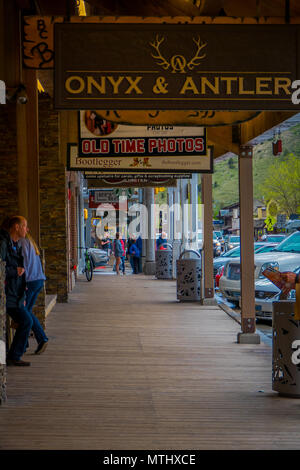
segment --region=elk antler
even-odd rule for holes
[[[204,54],[200,56],[198,55],[201,50],[208,44],[206,43],[201,43],[201,40],[199,36],[198,39],[193,38],[193,40],[197,46],[197,50],[195,56],[188,62],[187,67],[191,70],[196,66],[200,65],[200,63],[196,62],[207,56]]]
[[[155,40],[152,44],[151,41],[149,44],[157,51],[158,55],[151,54],[151,56],[155,59],[159,60],[161,61],[157,64],[163,67],[166,71],[169,68],[170,64],[161,54],[161,53],[159,49],[160,44],[164,41],[164,37],[162,37],[159,41],[159,38],[157,34],[156,37],[156,42]]]

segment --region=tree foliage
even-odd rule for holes
[[[260,189],[266,200],[274,200],[278,205],[283,213],[285,213],[289,216],[294,213],[300,213],[300,159],[293,154],[289,154],[287,158],[282,161],[278,160],[272,165],[269,167],[266,178]]]

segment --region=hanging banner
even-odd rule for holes
[[[130,176],[126,178],[114,178],[92,179],[88,179],[88,189],[101,188],[129,188],[158,187],[176,187],[176,179],[172,178],[152,178],[150,177],[146,179],[142,178],[131,178]]]
[[[188,173],[176,174],[163,174],[159,172],[154,174],[154,172],[150,175],[146,172],[141,172],[138,174],[127,174],[107,172],[101,172],[95,171],[93,172],[84,172],[83,174],[85,179],[90,179],[88,180],[97,179],[105,179],[109,177],[114,179],[118,178],[119,179],[123,178],[130,179],[138,179],[141,181],[147,181],[150,177],[152,181],[153,180],[159,180],[172,178],[173,179],[178,179],[182,178],[187,179],[191,179],[192,175]]]
[[[114,209],[117,210],[119,209],[119,196],[111,189],[107,189],[109,190],[102,190],[90,191],[89,194],[89,208],[97,208],[101,203],[101,207],[105,210],[105,209],[110,210]]]
[[[119,125],[102,118],[96,111],[89,110],[79,112],[79,156],[84,157],[116,157],[120,156],[125,157],[131,157],[136,156],[140,157],[161,156],[161,157],[205,155],[207,153],[206,136],[206,129],[202,127],[186,127],[151,125],[145,126]]]
[[[150,174],[153,172],[169,173],[174,174],[179,173],[181,174],[185,172],[190,173],[213,173],[213,163],[212,148],[208,146],[206,155],[186,156],[170,156],[165,157],[155,156],[143,156],[129,157],[117,156],[107,157],[103,156],[99,157],[79,157],[77,144],[68,144],[67,167],[68,170],[79,170],[81,171],[100,170],[104,171],[109,170],[115,173],[138,173],[141,171]]]
[[[300,30],[298,25],[200,24],[118,24],[54,23],[55,77],[55,109],[70,109],[143,110],[147,109],[164,110],[288,110],[298,111],[300,104],[292,104],[292,83],[300,78],[299,56],[298,51]]]

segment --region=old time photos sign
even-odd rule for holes
[[[202,127],[157,126],[141,126],[121,125],[105,120],[94,110],[79,111],[79,140],[77,164],[86,169],[111,170],[118,172],[126,171],[137,172],[145,171],[150,172],[167,172],[212,171],[211,159],[207,152],[206,129]]]
[[[55,23],[55,105],[57,109],[101,109],[114,110],[118,109],[195,110],[296,110],[299,105],[295,106],[291,100],[293,81],[300,78],[298,49],[299,41],[299,25],[287,25],[155,24],[79,24]]]
[[[192,161],[194,157],[205,156],[207,152],[206,137],[206,129],[202,127],[178,126],[140,126],[122,125],[114,123],[102,118],[96,111],[93,110],[79,111],[79,157],[123,157],[127,157],[127,166],[138,169],[144,168],[149,169],[158,169],[169,168],[166,162],[170,158],[176,166],[179,157],[185,157],[187,161]]]
[[[150,175],[153,173],[172,174],[209,173],[213,173],[213,161],[212,148],[208,146],[206,155],[197,155],[191,156],[187,155],[179,156],[147,156],[141,155],[132,157],[120,155],[104,156],[80,156],[77,143],[68,144],[67,166],[67,170],[92,171],[110,172],[114,174],[121,173],[139,174],[140,173],[144,174],[145,172]]]

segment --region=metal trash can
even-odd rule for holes
[[[172,279],[173,277],[173,256],[172,245],[168,243],[164,243],[163,246],[167,248],[162,250],[158,249],[155,254],[156,270],[156,271],[155,275],[157,279]]]
[[[201,286],[201,278],[202,272],[201,259],[201,255],[197,251],[193,250],[185,250],[180,256],[176,263],[177,281],[177,299],[181,301],[200,301],[202,297]],[[182,259],[187,253],[191,253],[195,254],[198,258]]]
[[[294,314],[295,302],[288,300],[282,300],[273,303],[273,334],[272,357],[272,389],[281,395],[300,398],[300,321],[294,319]]]

